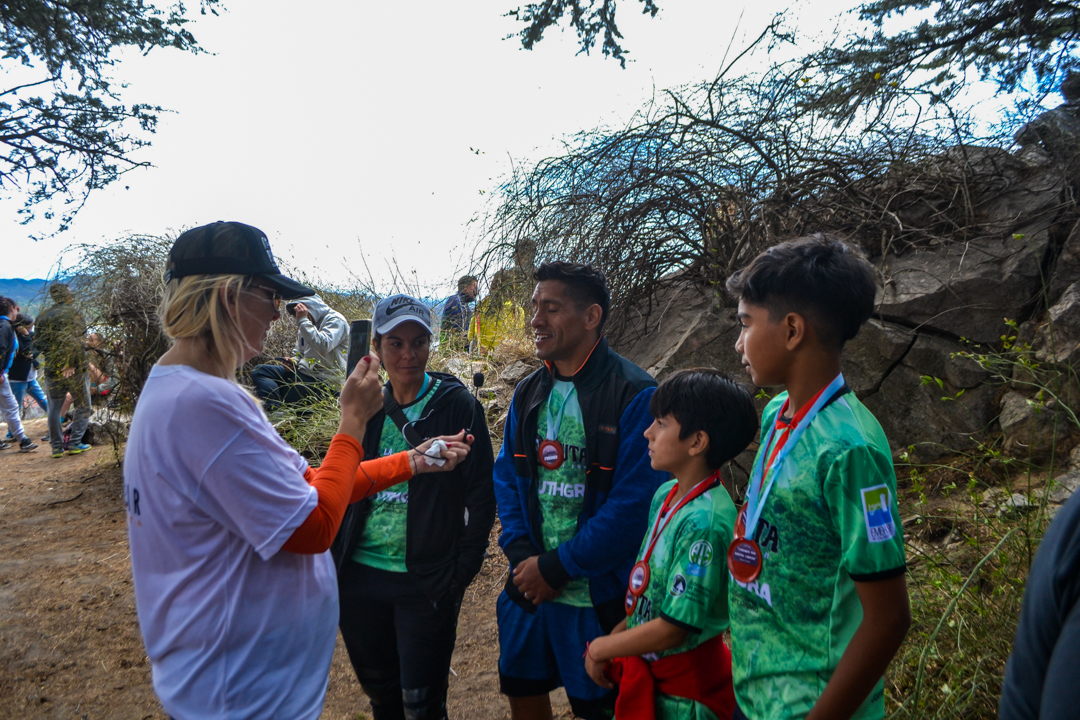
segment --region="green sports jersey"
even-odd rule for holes
[[[352,556],[353,561],[380,569],[395,572],[406,572],[406,539],[408,488],[408,480],[378,493],[373,500],[373,508],[366,521],[362,535]],[[379,445],[379,453],[383,457],[411,449],[391,418],[387,415],[384,419]],[[440,380],[431,381],[427,376],[419,398],[402,409],[407,419],[413,421],[419,419],[425,407],[440,384]]]
[[[729,625],[727,602],[728,573],[725,562],[726,547],[732,537],[737,511],[726,489],[720,483],[681,508],[660,533],[649,560],[650,582],[626,624],[629,629],[659,617],[689,631],[686,641],[681,645],[649,657],[653,659],[688,651],[722,633]],[[646,532],[637,559],[643,559],[654,527],[665,498],[677,481],[672,480],[660,486],[652,500]]]
[[[877,420],[850,391],[825,405],[775,472],[775,477],[754,535],[763,552],[763,568],[757,581],[745,585],[732,580],[728,588],[735,690],[739,706],[751,720],[803,718],[819,698],[862,619],[862,608],[853,582],[883,579],[901,574],[906,566],[903,540],[896,500],[896,483],[889,445]],[[881,679],[853,717],[862,720],[884,717],[883,683]],[[769,403],[763,414],[763,442],[787,396],[786,391]],[[759,456],[770,448],[760,447]]]
[[[584,509],[586,473],[586,442],[581,410],[572,382],[555,380],[548,403],[541,403],[538,416],[538,444],[546,438],[549,406],[553,419],[563,415],[556,435],[564,450],[564,463],[553,471],[538,465],[538,496],[542,522],[542,537],[545,550],[551,550],[568,541],[576,534],[580,515]],[[560,596],[554,602],[580,607],[592,607],[587,578],[576,578],[565,585]]]

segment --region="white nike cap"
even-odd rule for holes
[[[419,300],[408,295],[398,294],[387,297],[380,301],[376,307],[373,319],[373,328],[375,333],[381,336],[400,324],[407,321],[417,322],[423,326],[429,334],[433,334],[432,325],[432,313],[430,308]]]

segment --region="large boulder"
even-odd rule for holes
[[[877,309],[885,319],[986,344],[996,344],[1006,329],[1005,318],[1022,321],[1045,289],[1045,268],[1050,259],[1052,229],[1061,211],[1064,185],[1061,172],[1050,166],[1033,166],[1001,149],[964,146],[951,149],[943,162],[955,164],[965,183],[965,198],[970,215],[967,228],[973,236],[963,241],[952,239],[885,257],[880,267],[886,281]]]
[[[1071,365],[1075,365],[1080,358],[1080,280],[1069,285],[1058,301],[1048,312],[1048,321],[1037,331],[1033,347],[1037,361]]]
[[[651,310],[638,310],[625,319],[618,333],[610,338],[614,349],[659,379],[678,369],[699,366],[710,366],[726,372],[749,386],[750,382],[742,367],[740,358],[734,347],[739,334],[739,327],[735,309],[722,307],[713,289],[682,278],[674,278],[658,295]]]
[[[1080,220],[1073,225],[1073,226],[1062,245],[1051,272],[1046,292],[1048,301],[1051,305],[1057,303],[1068,287],[1075,282],[1080,279]]]
[[[981,344],[995,344],[1007,329],[1005,319],[1022,319],[1031,303],[1042,292],[1043,280],[1042,263],[1049,244],[1049,231],[1044,228],[1033,233],[1021,232],[981,238],[965,243],[951,243],[931,250],[920,248],[910,250],[899,256],[889,256],[883,262],[886,284],[879,298],[877,310],[885,320],[968,339]]]
[[[995,414],[994,389],[988,385],[969,389],[955,388],[946,383],[943,387],[934,382],[924,382],[925,373],[908,365],[906,359],[884,378],[878,391],[864,398],[863,402],[881,424],[894,450],[912,447],[918,459],[925,461],[932,460],[953,452],[970,450],[975,442],[982,439]]]
[[[908,354],[916,340],[916,334],[908,328],[874,319],[870,319],[860,330],[859,334],[845,345],[843,356],[843,370],[846,382],[860,398],[878,392],[884,379],[897,363]]]
[[[1013,454],[1037,462],[1041,462],[1049,458],[1059,445],[1067,436],[1071,429],[1068,419],[1054,401],[1043,403],[1034,400],[1019,392],[1009,391],[1002,397],[999,423],[1005,438],[1005,448]]]

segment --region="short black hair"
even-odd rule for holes
[[[16,305],[13,299],[4,296],[0,296],[0,315],[7,315]]]
[[[28,327],[34,324],[34,317],[28,315],[20,312],[17,315],[15,319],[11,321],[12,326],[17,328],[20,327]]]
[[[578,310],[582,311],[593,304],[598,304],[603,312],[599,328],[602,331],[608,317],[610,308],[610,297],[604,273],[593,265],[562,261],[549,261],[541,264],[533,273],[533,277],[536,282],[555,280],[563,282]]]
[[[860,328],[873,314],[876,290],[876,278],[874,268],[856,249],[831,234],[818,233],[785,242],[769,248],[758,255],[746,268],[731,276],[727,282],[727,291],[739,300],[768,309],[771,320],[775,321],[789,312],[801,314],[812,324],[822,342],[841,350],[846,342],[856,336]]]
[[[477,277],[470,275],[466,275],[459,278],[458,283],[458,291],[460,292],[465,290],[472,286],[473,284],[478,282]]]
[[[656,389],[650,401],[650,412],[655,419],[671,415],[680,425],[680,439],[684,439],[699,431],[703,431],[710,437],[705,459],[710,469],[716,470],[746,449],[758,433],[759,426],[756,408],[748,390],[726,374],[712,368],[701,367],[678,371],[665,378]]]

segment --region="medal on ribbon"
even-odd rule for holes
[[[547,439],[540,443],[538,450],[538,459],[541,465],[549,470],[556,470],[564,463],[564,449],[561,443],[557,440]]]
[[[734,530],[734,538],[727,551],[727,566],[733,578],[744,585],[753,582],[760,576],[763,565],[763,552],[753,537],[766,500],[775,480],[775,471],[794,447],[801,435],[824,406],[846,386],[841,373],[827,386],[818,392],[793,418],[790,424],[784,426],[784,435],[773,444],[779,422],[774,423],[752,472],[748,488],[747,499],[737,517]],[[773,447],[771,460],[766,464],[765,457],[770,447]],[[776,417],[782,418],[787,408],[786,402]]]
[[[546,415],[547,425],[546,439],[541,442],[538,447],[538,462],[549,471],[557,470],[565,462],[565,450],[561,442],[557,439],[566,406],[569,402],[572,395],[576,394],[576,385],[566,396],[557,416],[552,412],[551,403],[551,397],[555,392],[554,388],[549,394],[547,402],[547,411]]]
[[[626,616],[632,615],[636,608],[640,597],[644,595],[649,585],[651,573],[648,561],[660,535],[678,511],[691,501],[719,483],[719,469],[717,471],[691,489],[668,514],[668,507],[671,500],[678,490],[678,484],[672,487],[665,499],[653,527],[646,550],[642,559],[635,563],[631,571],[625,601]],[[665,518],[665,513],[667,517],[661,527],[660,521]]]

